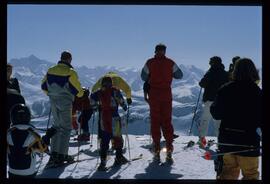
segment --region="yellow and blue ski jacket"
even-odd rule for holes
[[[93,85],[92,89],[92,93],[96,92],[97,90],[101,88],[101,82],[103,77],[111,77],[112,81],[112,83],[113,87],[114,87],[123,91],[126,95],[126,97],[131,99],[131,88],[124,79],[120,77],[117,73],[113,72],[109,72],[102,77]]]
[[[70,64],[59,60],[58,64],[48,69],[48,71],[44,78],[43,78],[41,86],[42,90],[49,96],[54,96],[65,97],[69,98],[73,101],[74,100],[74,96],[81,97],[83,96],[83,90],[80,83],[76,72]]]

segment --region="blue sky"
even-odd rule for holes
[[[250,57],[260,69],[262,56],[261,52],[262,48],[262,8],[258,6],[179,6],[149,5],[145,6],[133,5],[129,6],[125,5],[8,5],[8,59],[25,57],[33,54],[38,57],[53,62],[58,62],[62,50],[70,50],[73,55],[73,65],[85,65],[91,67],[103,65],[107,65],[119,67],[130,67],[141,68],[147,59],[153,56],[155,45],[161,42],[167,45],[167,56],[175,60],[178,64],[193,65],[206,70],[209,67],[208,62],[210,57],[217,55],[221,57],[227,70],[232,57],[238,55],[242,57]]]

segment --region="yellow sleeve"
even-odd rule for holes
[[[69,86],[73,94],[77,96],[78,97],[82,97],[84,93],[84,92],[79,81],[77,74],[73,69],[72,72],[69,78],[69,80],[70,86]]]
[[[119,76],[115,77],[115,84],[112,85],[114,85],[118,88],[122,90],[126,95],[127,98],[131,98],[131,89],[130,87],[124,79]]]
[[[93,93],[97,91],[97,90],[101,88],[101,86],[102,76],[93,86],[91,92]]]

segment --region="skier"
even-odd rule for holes
[[[200,87],[204,88],[203,101],[203,110],[202,114],[198,127],[199,138],[198,143],[201,147],[205,147],[207,141],[205,138],[206,134],[207,136],[209,121],[212,119],[214,122],[214,130],[215,136],[218,136],[218,130],[220,125],[220,121],[213,119],[210,113],[210,106],[213,102],[215,98],[218,89],[229,80],[228,77],[228,73],[223,69],[225,68],[220,57],[216,56],[213,57],[211,57],[209,62],[210,68],[203,77],[199,83]]]
[[[76,97],[73,103],[72,114],[72,124],[74,129],[78,131],[77,118],[76,112],[79,111],[81,112],[79,117],[78,119],[78,123],[79,121],[82,131],[83,132],[79,134],[77,138],[78,141],[89,141],[90,139],[89,127],[88,122],[90,119],[92,115],[92,109],[90,105],[89,95],[89,91],[87,88],[83,87],[84,93],[83,97],[80,98]]]
[[[55,133],[55,129],[50,128],[42,138],[36,131],[34,126],[30,125],[31,116],[29,108],[23,104],[15,104],[11,110],[11,121],[12,123],[10,128],[7,133],[7,141],[8,167],[9,179],[18,178],[34,178],[37,172],[36,167],[36,152],[42,153],[48,150],[48,146],[50,143],[50,139]]]
[[[7,127],[6,131],[10,126],[11,122],[10,120],[10,116],[9,116],[11,108],[16,104],[25,104],[25,100],[23,96],[21,95],[20,90],[19,84],[17,79],[15,78],[11,78],[12,72],[12,65],[8,64],[7,65],[7,111],[6,115],[7,121]]]
[[[126,100],[128,105],[131,105],[132,101],[131,96],[131,88],[125,80],[120,76],[116,73],[111,71],[102,76],[93,86],[92,89],[92,93],[100,89],[101,87],[101,82],[104,76],[105,77],[110,77],[112,80],[112,86],[118,89],[123,91],[126,96]],[[98,124],[98,142],[100,142],[100,127]],[[112,145],[112,149],[114,149],[114,143],[112,139],[111,141]]]
[[[155,55],[152,59],[148,59],[141,72],[141,77],[143,81],[148,81],[150,86],[149,95],[150,114],[151,120],[151,132],[153,140],[154,160],[160,161],[160,141],[161,135],[160,128],[161,128],[166,141],[167,154],[166,159],[168,162],[172,162],[173,142],[173,128],[171,120],[172,110],[172,100],[171,83],[173,78],[177,79],[181,79],[183,75],[182,71],[180,69],[174,61],[169,58],[165,56],[166,50],[166,46],[162,44],[158,44],[155,48]]]
[[[228,70],[229,74],[229,79],[232,80],[232,73],[234,69],[235,63],[239,58],[240,60],[240,57],[238,56],[236,56],[232,58],[232,62],[229,66],[229,72]]]
[[[259,77],[254,64],[249,58],[242,58],[238,60],[237,59],[233,73],[233,81],[229,82],[219,89],[215,100],[210,108],[210,112],[215,119],[221,120],[220,130],[218,138],[218,143],[224,143],[233,144],[236,146],[227,146],[220,144],[218,147],[221,153],[225,153],[223,157],[223,165],[221,173],[217,178],[222,179],[237,180],[241,171],[244,180],[253,179],[258,179],[259,177],[258,167],[259,163],[260,148],[260,137],[256,131],[258,127],[261,127],[262,117],[262,90],[256,85],[255,81],[259,79]],[[235,152],[235,151],[240,153],[230,154],[226,152]],[[255,149],[249,150],[251,147]],[[247,145],[245,146],[241,146],[239,145]]]
[[[143,86],[144,96],[145,101],[149,104],[149,94],[150,86],[148,82],[149,81],[145,81]],[[180,136],[174,133],[173,134],[173,139],[175,139],[179,137]]]
[[[65,162],[72,162],[74,159],[68,153],[72,119],[72,104],[74,100],[74,96],[82,97],[84,93],[80,83],[76,72],[71,65],[72,57],[71,53],[64,51],[61,55],[61,59],[58,64],[48,69],[47,73],[42,81],[41,87],[49,97],[51,105],[51,109],[54,120],[52,125],[57,131],[56,135],[52,138],[51,151],[51,155],[47,166],[52,166],[57,167],[57,165],[60,165]]]
[[[7,64],[7,88],[16,90],[18,93],[21,93],[18,80],[17,78],[11,78],[12,72],[12,68],[13,68],[11,64]]]
[[[94,110],[100,108],[100,117],[99,121],[100,127],[100,136],[101,140],[100,145],[100,153],[99,151],[101,162],[97,170],[106,170],[106,162],[107,152],[109,148],[109,143],[112,138],[114,141],[114,147],[116,151],[116,156],[115,160],[114,165],[119,165],[127,163],[129,161],[122,155],[123,142],[121,130],[121,121],[120,117],[118,113],[118,104],[126,111],[127,107],[124,100],[120,90],[119,90],[112,86],[112,79],[107,76],[102,78],[101,85],[102,85],[101,89],[100,89],[95,92],[91,94],[91,104]]]

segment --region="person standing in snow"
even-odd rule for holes
[[[222,170],[218,178],[220,179],[237,180],[241,171],[244,180],[253,179],[257,180],[259,176],[258,168],[259,164],[260,146],[260,137],[257,132],[257,128],[261,127],[262,117],[262,90],[256,85],[255,81],[259,80],[259,76],[253,61],[247,58],[242,58],[237,60],[232,74],[233,80],[220,88],[214,101],[210,108],[210,112],[215,119],[221,120],[219,136],[218,137],[218,142],[237,145],[247,145],[245,146],[226,146],[221,144],[217,146],[221,153],[225,153],[223,157],[223,165]],[[236,152],[239,151],[239,153],[231,154],[225,154],[228,152]],[[248,150],[253,148],[253,150]]]
[[[220,57],[216,56],[212,56],[214,57],[211,57],[209,62],[210,68],[199,82],[200,87],[204,88],[203,99],[203,110],[198,127],[199,140],[198,142],[201,147],[205,147],[207,141],[205,138],[206,134],[207,136],[209,121],[212,119],[214,122],[214,130],[215,136],[218,136],[219,127],[221,122],[214,119],[213,119],[210,113],[210,106],[213,102],[215,98],[218,89],[224,84],[229,81],[228,74],[224,69],[225,68]]]
[[[12,72],[12,66],[11,64],[7,64],[7,114],[6,112],[7,118],[7,129],[9,128],[11,123],[9,114],[12,107],[16,104],[25,104],[25,100],[23,96],[21,95],[20,90],[19,83],[17,79],[18,78],[11,78]]]
[[[126,112],[127,110],[127,106],[121,93],[119,89],[113,87],[112,82],[112,78],[107,76],[102,78],[101,84],[102,88],[91,94],[91,104],[94,109],[99,109],[100,113],[100,117],[99,121],[100,127],[100,135],[101,140],[100,145],[100,156],[101,162],[97,170],[106,170],[106,162],[107,154],[109,147],[110,140],[113,139],[114,141],[114,148],[116,151],[116,156],[114,164],[119,165],[127,163],[128,161],[123,155],[122,151],[123,145],[123,141],[121,127],[121,119],[118,113],[118,108],[119,104]]]
[[[19,83],[17,78],[11,78],[12,72],[12,68],[13,68],[11,64],[7,64],[7,88],[16,90],[18,93],[21,93]]]
[[[8,169],[9,179],[14,179],[33,178],[37,175],[36,162],[36,151],[41,153],[46,152],[50,143],[50,138],[54,135],[56,130],[52,128],[48,129],[45,136],[42,137],[36,132],[35,127],[30,124],[31,114],[29,108],[23,104],[17,104],[12,107],[10,114],[12,124],[7,133],[7,145],[8,165]]]
[[[182,71],[180,69],[174,61],[169,58],[165,56],[166,50],[166,46],[163,44],[158,44],[155,48],[155,57],[148,59],[141,72],[141,77],[143,81],[148,81],[150,87],[149,94],[150,115],[151,121],[151,131],[153,142],[154,160],[160,160],[160,144],[161,134],[160,130],[161,128],[166,141],[167,154],[166,159],[167,161],[172,162],[173,142],[173,134],[174,132],[172,124],[172,99],[171,84],[173,78],[177,79],[181,79],[183,75]]]
[[[145,101],[149,104],[149,94],[150,86],[148,82],[149,81],[145,81],[143,86],[144,96]],[[174,133],[173,135],[173,139],[175,139],[179,137],[180,136]]]
[[[102,87],[101,83],[103,78],[106,77],[110,77],[112,80],[112,86],[124,92],[124,93],[126,97],[127,104],[130,105],[132,104],[131,93],[131,88],[125,80],[120,76],[117,73],[110,71],[100,78],[99,79],[93,86],[92,89],[92,93],[96,92],[98,90]],[[98,138],[100,141],[100,127],[98,123]],[[114,147],[114,143],[112,139],[112,147]]]
[[[70,52],[64,51],[61,55],[61,59],[58,64],[48,69],[48,71],[44,78],[43,77],[41,88],[49,97],[51,105],[51,109],[54,120],[52,125],[57,131],[56,135],[52,137],[51,151],[51,155],[48,164],[54,166],[60,165],[65,162],[70,162],[74,160],[68,153],[72,119],[72,105],[75,96],[82,97],[84,93],[80,83],[76,72],[73,68],[71,64],[72,56]]]
[[[90,135],[88,122],[91,118],[93,112],[90,104],[89,95],[89,91],[87,88],[83,87],[84,93],[83,97],[80,98],[76,97],[73,103],[72,112],[72,123],[73,129],[78,130],[77,119],[76,111],[80,111],[80,117],[79,115],[78,121],[80,124],[82,130],[82,134],[81,131],[77,138],[78,141],[89,141],[90,139]]]

